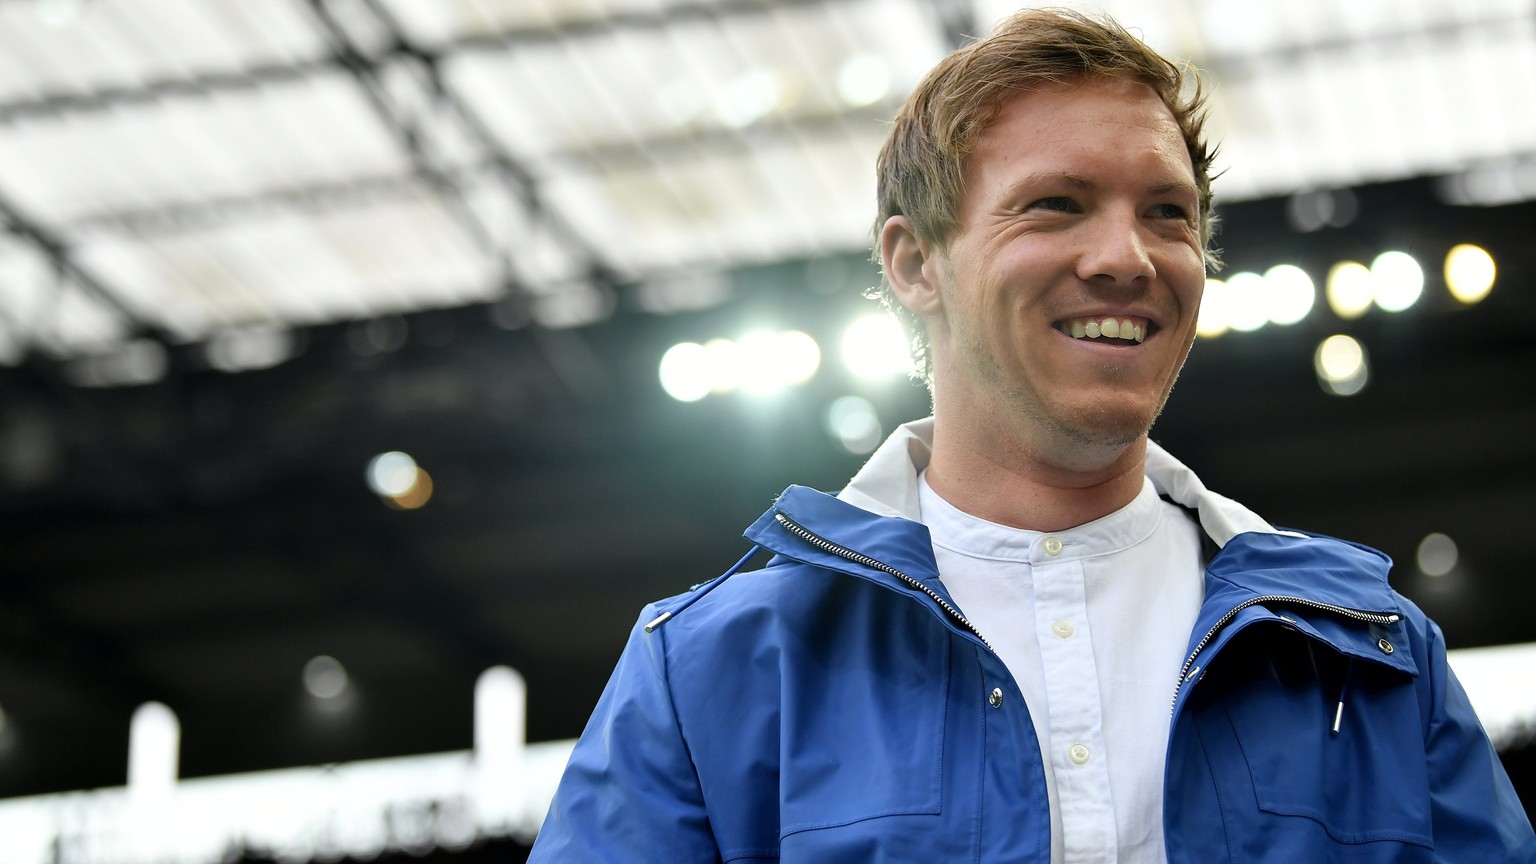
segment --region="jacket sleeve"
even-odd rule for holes
[[[637,624],[586,728],[575,747],[529,858],[530,864],[573,864],[622,862],[680,864],[720,861],[694,765],[677,721],[668,676],[663,630],[648,634]],[[648,606],[640,621],[648,621],[660,613]]]
[[[1430,709],[1426,743],[1436,861],[1449,862],[1510,862],[1514,864],[1536,864],[1536,836],[1515,791],[1462,686],[1449,668],[1443,637],[1437,625],[1430,623],[1428,630],[1429,663],[1425,672],[1430,692]]]

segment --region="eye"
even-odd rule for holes
[[[1033,202],[1025,209],[1030,210],[1041,209],[1051,211],[1069,213],[1080,212],[1077,204],[1070,198],[1063,196],[1050,196]]]
[[[1170,203],[1156,204],[1151,210],[1150,215],[1154,218],[1163,219],[1188,220],[1189,214],[1187,210],[1181,205]]]

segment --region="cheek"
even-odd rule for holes
[[[1173,289],[1174,297],[1187,317],[1192,319],[1198,312],[1204,292],[1206,275],[1203,256],[1185,254],[1176,259],[1169,269],[1169,283]]]

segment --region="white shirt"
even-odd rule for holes
[[[1053,534],[1015,529],[973,517],[944,502],[919,475],[918,504],[932,536],[940,577],[965,615],[990,642],[1021,688],[1040,744],[1051,814],[1052,864],[1163,862],[1162,792],[1170,707],[1189,637],[1203,597],[1199,529],[1183,508],[1161,500],[1150,479],[1130,505],[1093,522]]]

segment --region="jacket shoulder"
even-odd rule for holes
[[[664,626],[669,650],[691,649],[709,649],[763,635],[775,627],[798,620],[813,610],[839,602],[838,597],[856,586],[845,584],[857,580],[819,567],[775,556],[759,569],[746,570],[733,574],[711,590],[705,582],[685,592],[654,602],[647,607],[647,615],[679,610]],[[705,591],[709,593],[694,600],[694,594]]]

